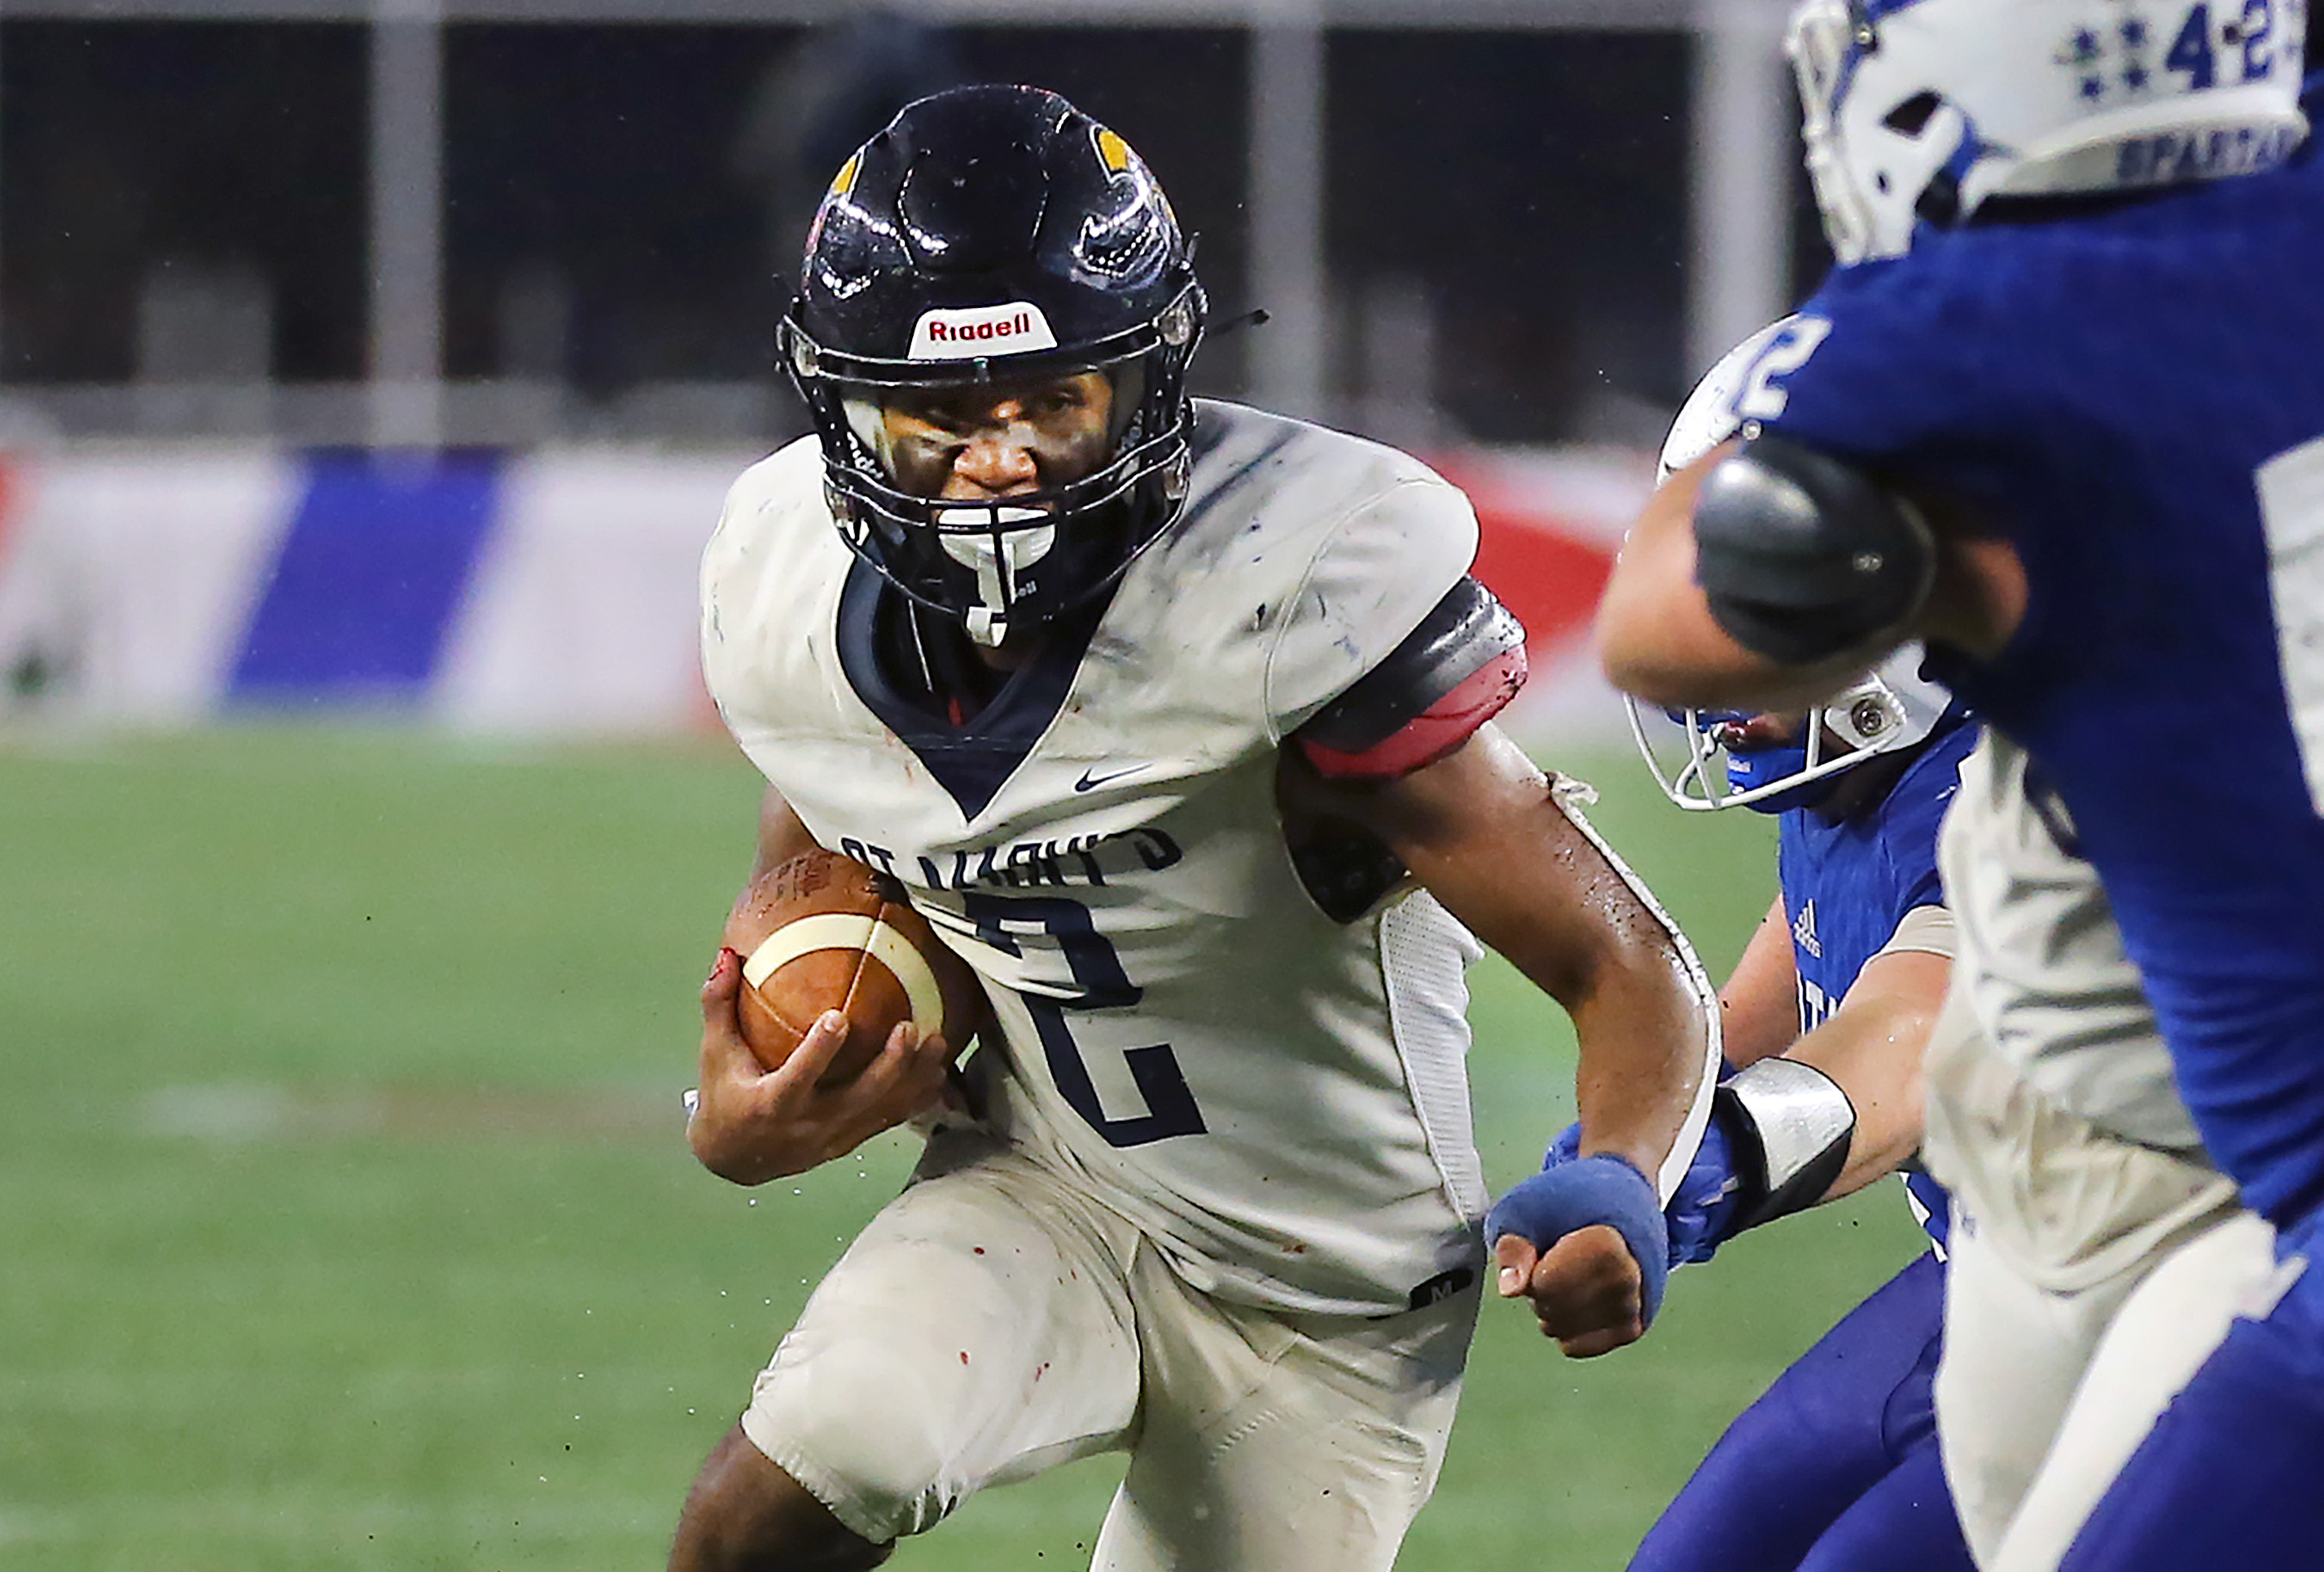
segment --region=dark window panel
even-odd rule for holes
[[[565,370],[588,391],[603,392],[648,379],[749,376],[765,369],[773,291],[766,264],[761,192],[736,169],[733,143],[754,83],[792,40],[782,29],[523,26],[448,28],[446,54],[447,370],[456,378],[503,373],[504,312],[514,281],[561,278],[571,305]]]
[[[10,379],[43,382],[118,381],[135,373],[138,295],[149,269],[165,260],[199,269],[240,264],[255,268],[272,295],[272,372],[286,380],[359,376],[364,351],[365,62],[362,29],[329,24],[18,22],[8,25],[0,52],[0,190],[6,191],[5,362]]]
[[[1609,397],[1665,407],[1679,396],[1688,148],[1688,43],[1680,34],[1378,31],[1334,34],[1330,58],[1330,257],[1342,290],[1385,273],[1419,279],[1439,312],[1441,397],[1462,430],[1486,440],[1541,440],[1588,432],[1594,405]]]
[[[1222,317],[1268,301],[1248,300],[1246,39],[1240,30],[981,27],[884,40],[846,29],[457,24],[446,31],[446,365],[453,377],[564,374],[599,398],[651,380],[765,376],[770,329],[807,215],[839,157],[906,97],[956,79],[1010,79],[1052,86],[1123,133],[1155,167],[1190,230]],[[1491,440],[1589,436],[1609,400],[1665,408],[1681,394],[1688,43],[1675,33],[1544,34],[1399,30],[1332,33],[1328,51],[1326,264],[1335,290],[1334,393],[1357,395],[1352,303],[1380,280],[1412,281],[1437,318],[1437,392],[1462,431]],[[245,263],[262,271],[276,303],[272,371],[290,380],[360,377],[365,349],[366,30],[340,25],[12,23],[0,52],[0,188],[7,191],[5,357],[10,376],[53,381],[125,378],[134,371],[137,289],[152,262]],[[1240,388],[1266,330],[1214,345],[1196,368],[1204,392]]]

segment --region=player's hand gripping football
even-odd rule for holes
[[[944,1096],[952,1054],[938,1034],[922,1038],[908,1022],[897,1025],[878,1057],[858,1076],[833,1087],[817,1084],[847,1040],[846,1019],[835,1010],[819,1018],[778,1069],[765,1070],[742,1033],[738,1008],[742,961],[733,948],[722,948],[702,990],[703,1033],[699,1063],[699,1100],[688,1125],[688,1141],[697,1159],[711,1171],[739,1184],[751,1185],[800,1172],[853,1151],[872,1137],[936,1105]]]

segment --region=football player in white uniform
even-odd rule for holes
[[[1572,1353],[1603,1352],[1643,1333],[1666,1270],[1662,1206],[1698,1142],[1718,1051],[1716,1005],[1686,943],[1550,780],[1490,723],[1523,678],[1522,630],[1469,573],[1477,526],[1460,493],[1402,453],[1253,410],[1188,399],[1183,377],[1205,319],[1186,245],[1150,173],[1117,135],[1038,88],[975,87],[921,100],[847,162],[820,210],[779,347],[818,429],[741,478],[703,564],[704,671],[728,726],[769,781],[761,865],[816,843],[884,868],[982,976],[995,1016],[914,1177],[820,1283],[687,1497],[673,1567],[868,1567],[980,1489],[1102,1450],[1130,1457],[1093,1558],[1102,1568],[1384,1569],[1436,1476],[1477,1308],[1487,1197],[1469,1128],[1463,967],[1490,944],[1564,1006],[1577,1025],[1585,1156],[1561,1185],[1568,1224],[1540,1250],[1503,1242],[1504,1293],[1527,1295]],[[900,1027],[872,1069],[843,1087],[815,1086],[837,1042],[820,1024],[780,1070],[762,1075],[735,1031],[736,961],[724,954],[706,986],[696,1153],[744,1183],[807,1169],[938,1103],[945,1047]]]

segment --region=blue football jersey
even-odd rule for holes
[[[1958,785],[1960,762],[1975,744],[1978,727],[1960,723],[1937,735],[1901,774],[1876,809],[1830,820],[1810,809],[1794,809],[1779,817],[1778,874],[1798,977],[1801,1029],[1812,1030],[1834,1011],[1868,960],[1882,949],[1911,910],[1944,903],[1936,857],[1939,825]],[[1948,1209],[1944,1190],[1924,1174],[1913,1173],[1905,1179],[1924,1226],[1940,1245],[1945,1242]]]
[[[1836,272],[1747,385],[1744,413],[1905,486],[1959,500],[2011,540],[2025,565],[2031,596],[2020,631],[1991,662],[1932,660],[1931,670],[2025,750],[2071,814],[2083,854],[2098,867],[2173,1053],[2175,1073],[2208,1146],[2256,1208],[2282,1225],[2306,1216],[2324,1195],[2324,163],[2312,146],[2282,170],[2135,198],[2030,209],[1928,237],[1903,258]]]

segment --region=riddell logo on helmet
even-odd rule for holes
[[[917,323],[908,356],[914,360],[961,359],[1056,348],[1057,341],[1042,311],[1032,303],[1020,301],[989,307],[931,310],[924,312]]]

